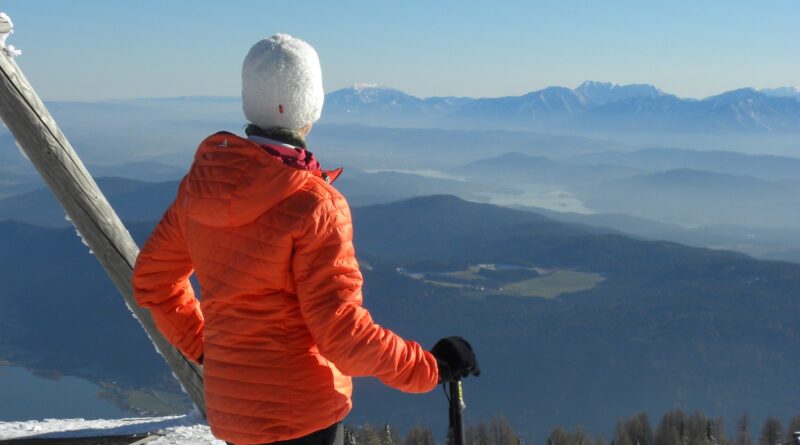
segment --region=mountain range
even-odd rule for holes
[[[620,213],[693,227],[730,224],[764,228],[788,228],[800,225],[800,184],[797,171],[790,168],[799,164],[797,159],[762,156],[746,156],[734,153],[712,152],[685,153],[679,150],[665,150],[651,154],[649,150],[622,153],[590,153],[553,160],[548,157],[512,152],[479,160],[446,170],[467,180],[506,186],[510,191],[501,194],[485,191],[483,201],[512,206],[542,207],[569,212],[586,213]],[[774,168],[781,158],[785,165]],[[695,165],[709,168],[704,171]]]
[[[680,98],[647,84],[620,85],[608,82],[586,81],[574,89],[554,86],[516,96],[490,98],[446,97],[419,98],[389,87],[363,84],[330,92],[326,96],[322,123],[351,123],[392,127],[443,127],[540,131],[607,133],[621,132],[642,133],[678,132],[683,133],[702,133],[729,132],[759,134],[797,133],[800,129],[800,92],[794,87],[766,89],[743,88],[700,99]],[[213,122],[223,127],[244,122],[239,97],[199,97],[156,98],[95,102],[47,102],[51,111],[63,127],[84,126],[90,121],[94,130],[128,133],[133,128],[166,121]],[[113,119],[124,115],[125,119]]]
[[[681,98],[647,84],[620,85],[607,82],[587,81],[575,88],[553,86],[516,96],[488,98],[450,97],[419,98],[389,87],[363,84],[330,92],[326,95],[322,123],[346,123],[390,127],[448,128],[558,132],[564,134],[705,134],[734,133],[744,135],[779,135],[800,133],[800,95],[794,87],[767,89],[743,88],[700,99]],[[64,128],[89,126],[99,136],[124,143],[119,136],[136,136],[129,131],[136,128],[156,128],[167,122],[190,121],[201,127],[209,123],[224,128],[244,123],[239,98],[222,96],[137,99],[86,103],[78,102],[48,102],[51,111]],[[182,125],[178,134],[192,130]],[[158,133],[169,141],[174,135]]]
[[[636,133],[664,133],[668,132],[699,133],[731,132],[744,133],[800,133],[800,99],[788,89],[759,91],[751,88],[738,89],[699,100],[679,98],[646,84],[621,85],[588,81],[573,89],[554,86],[522,95],[494,98],[458,98],[444,97],[416,98],[393,88],[359,85],[327,94],[324,122],[353,123],[387,126],[410,126],[502,129],[594,133],[608,134],[617,132]]]
[[[651,239],[671,240],[697,246],[732,249],[765,258],[783,259],[800,262],[800,238],[795,228],[800,222],[800,182],[796,158],[746,155],[728,152],[705,152],[669,149],[654,149],[629,152],[609,151],[571,155],[556,159],[540,155],[511,152],[438,170],[424,169],[424,165],[406,164],[408,168],[346,169],[335,185],[353,206],[383,203],[424,195],[451,194],[472,201],[499,204],[546,214],[556,220],[580,222]],[[128,222],[156,220],[174,196],[177,180],[186,170],[152,163],[135,163],[112,167],[90,166],[91,173],[114,172],[126,177],[98,177],[97,182],[119,215]],[[49,191],[40,181],[23,183],[32,191],[21,191],[0,199],[0,220],[14,220],[49,227],[65,227],[69,224]],[[437,158],[428,154],[424,161],[431,163]],[[155,181],[170,179],[163,182],[142,182],[139,177]],[[443,152],[443,159],[446,164],[448,152]]]

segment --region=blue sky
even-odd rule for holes
[[[25,52],[18,62],[43,98],[77,100],[188,95],[239,95],[241,60],[255,40],[284,31],[311,42],[321,55],[326,92],[361,82],[391,86],[418,96],[447,95],[486,97],[521,94],[550,85],[574,86],[587,79],[625,83],[649,83],[681,96],[702,97],[745,86],[763,87],[800,86],[800,0],[751,1],[729,0],[612,1],[542,0],[481,2],[461,1],[299,1],[117,0],[0,0],[0,10],[11,15],[17,31],[8,41]]]

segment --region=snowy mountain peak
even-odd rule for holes
[[[610,82],[605,82],[589,80],[586,80],[578,86],[575,90],[576,91],[601,90],[608,90],[619,87],[620,85],[616,83]]]
[[[326,95],[326,103],[329,104],[343,103],[352,104],[356,103],[365,104],[379,103],[394,104],[398,101],[405,102],[420,100],[399,90],[376,84],[359,83],[352,86],[335,91]]]
[[[387,89],[391,90],[393,88],[389,88],[376,83],[355,83],[351,88],[356,91],[368,90],[375,89]]]
[[[589,81],[585,81],[572,91],[584,98],[593,105],[604,105],[610,103],[633,98],[644,98],[662,96],[666,94],[651,84],[635,84],[621,85],[609,82]]]

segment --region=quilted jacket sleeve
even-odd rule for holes
[[[436,386],[438,379],[438,368],[435,358],[417,343],[406,340],[373,322],[369,313],[362,305],[362,279],[356,259],[352,240],[353,232],[349,208],[343,197],[337,196],[319,203],[312,217],[307,218],[303,232],[295,242],[293,269],[302,315],[323,356],[332,361],[339,370],[349,376],[375,376],[387,385],[406,392],[428,392]]]
[[[141,306],[149,309],[160,332],[186,356],[197,361],[203,353],[202,331],[203,327],[203,318],[199,302],[195,297],[189,278],[194,270],[180,226],[177,206],[174,202],[167,210],[139,254],[134,268],[132,281],[136,302]]]

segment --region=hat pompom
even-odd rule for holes
[[[314,48],[306,42],[286,34],[278,34],[254,44],[245,58],[242,71],[242,90],[243,110],[246,118],[252,123],[264,129],[275,127],[298,129],[317,121],[320,117],[324,100],[321,70],[318,56]]]

